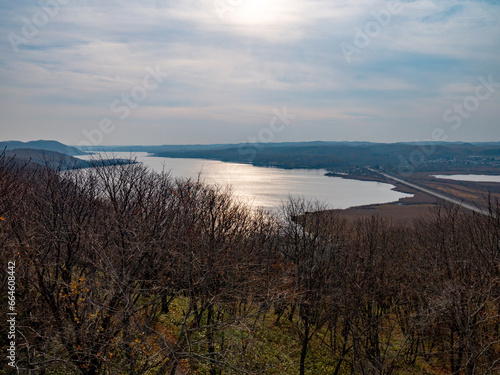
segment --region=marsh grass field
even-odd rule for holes
[[[345,218],[354,219],[374,215],[385,219],[408,223],[412,221],[429,215],[441,200],[426,193],[393,181],[389,181],[381,176],[369,173],[346,175],[349,178],[372,181],[387,182],[395,184],[395,190],[406,193],[413,194],[413,197],[405,197],[395,202],[383,204],[376,204],[353,207],[342,210],[333,210]],[[445,175],[468,174],[468,171],[445,171],[441,172],[420,172],[412,174],[407,181],[430,189],[434,191],[484,209],[487,207],[488,198],[500,199],[500,183],[471,181],[464,181],[436,178],[431,175]],[[480,170],[480,173],[490,174],[499,173],[495,170]]]

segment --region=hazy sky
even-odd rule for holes
[[[259,140],[286,141],[317,140],[412,141],[432,138],[471,141],[500,141],[500,1],[474,0],[373,1],[367,0],[145,0],[51,0],[33,1],[12,0],[0,2],[0,140],[54,139],[69,144],[91,143],[98,144],[160,144],[233,143]]]

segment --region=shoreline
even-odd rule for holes
[[[383,204],[374,204],[351,207],[346,209],[328,210],[350,220],[354,220],[373,215],[393,221],[399,222],[410,223],[417,219],[430,215],[437,205],[444,200],[422,191],[365,169],[360,170],[360,174],[348,174],[328,173],[327,176],[366,181],[373,181],[390,184],[394,186],[393,190],[404,193],[413,194],[413,197],[407,197],[401,198],[397,201]],[[485,196],[490,194],[495,199],[500,199],[500,184],[449,180],[444,181],[432,177],[431,173],[438,174],[434,171],[416,173],[410,182],[457,201],[463,201],[465,206],[477,206],[484,210]],[[455,171],[454,174],[461,174]]]

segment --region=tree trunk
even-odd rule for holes
[[[300,360],[300,370],[299,375],[304,375],[305,373],[305,361],[307,353],[309,340],[309,336],[310,328],[306,318],[305,324],[305,328],[304,335],[302,342],[302,346]]]
[[[214,335],[213,328],[214,320],[214,316],[213,305],[210,305],[208,309],[207,316],[207,347],[209,355],[210,361],[210,375],[216,375],[217,373],[215,366],[215,352]]]

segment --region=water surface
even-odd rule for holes
[[[144,153],[131,153],[116,152],[105,157],[135,158],[154,171],[169,171],[173,177],[189,178],[196,179],[200,173],[203,180],[208,183],[213,183],[221,185],[231,185],[235,194],[256,206],[272,209],[279,207],[283,201],[287,201],[288,195],[299,196],[312,200],[316,199],[327,204],[331,208],[346,208],[355,206],[393,202],[412,195],[391,190],[395,187],[391,184],[369,181],[363,181],[334,177],[323,176],[327,170],[291,169],[258,167],[251,165],[217,161],[213,160],[151,157]],[[82,156],[86,160],[92,156]]]
[[[448,179],[461,181],[480,182],[491,182],[500,183],[500,176],[496,175],[477,175],[470,174],[466,175],[433,175],[432,177],[443,179]]]

